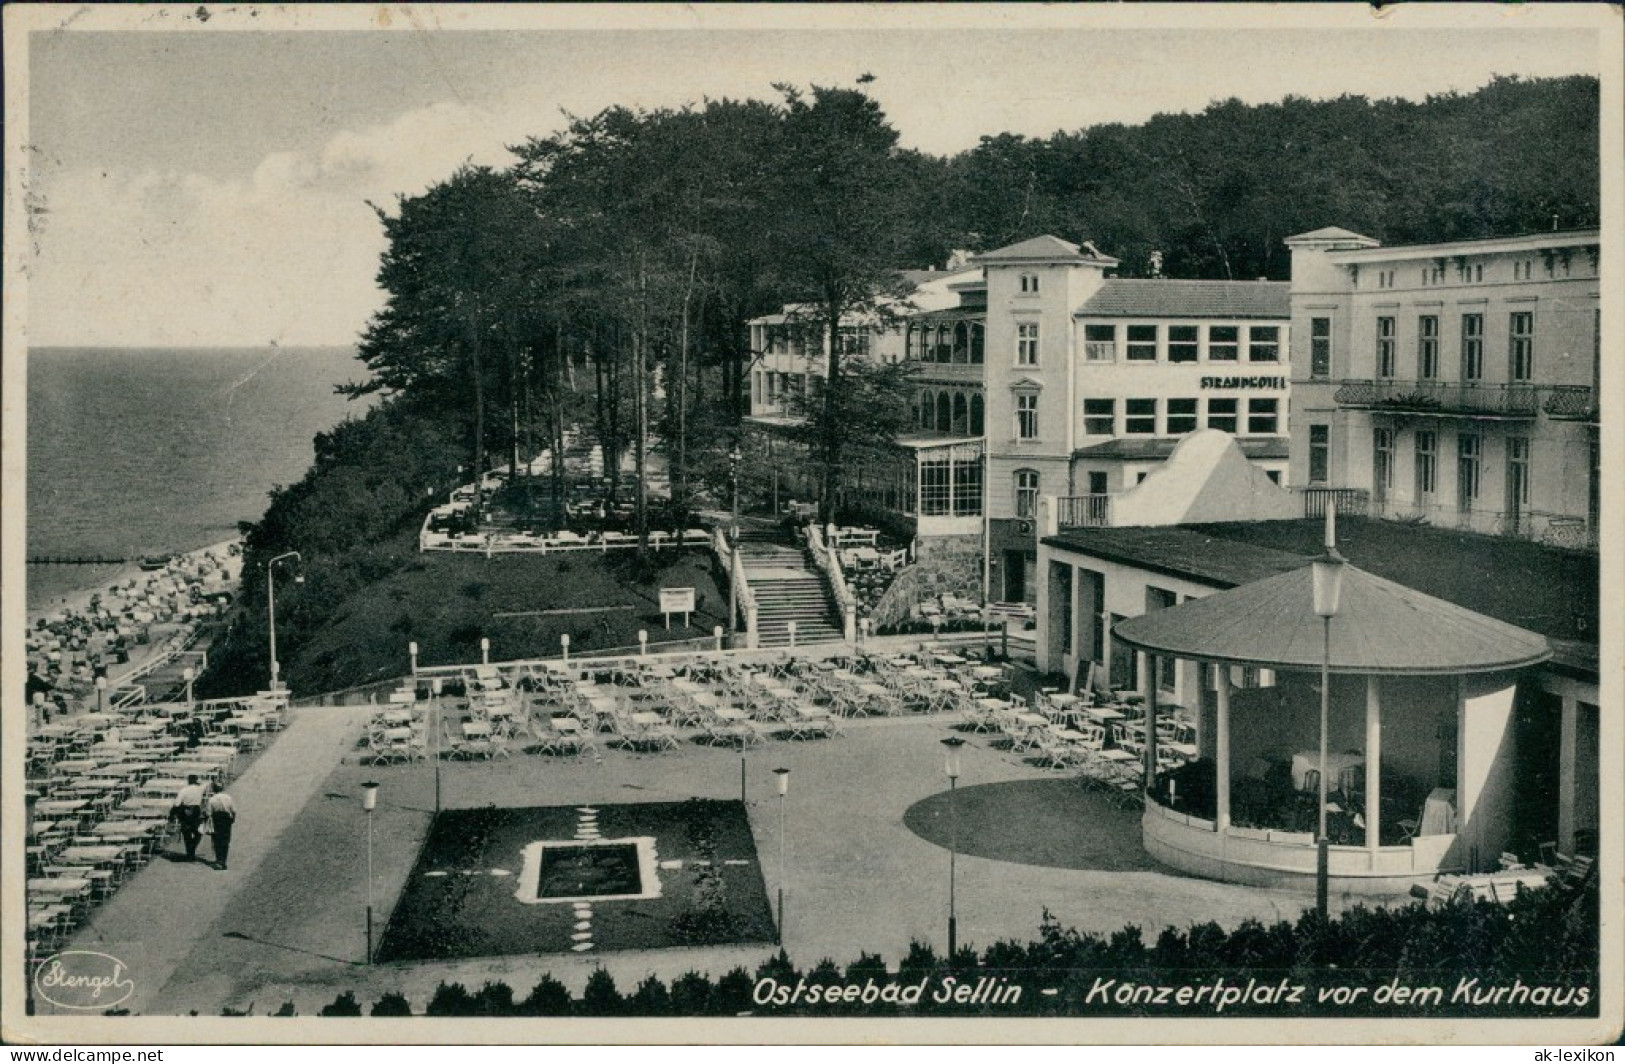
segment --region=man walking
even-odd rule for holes
[[[172,812],[179,825],[188,862],[196,859],[196,852],[201,839],[201,828],[204,812],[204,792],[197,774],[188,774],[186,785],[178,792]]]
[[[232,831],[236,815],[234,802],[221,783],[215,783],[214,792],[206,804],[206,811],[211,821],[213,847],[216,867],[220,870],[226,870],[232,838]]]

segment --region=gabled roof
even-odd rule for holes
[[[1335,242],[1357,244],[1361,246],[1376,246],[1380,243],[1375,239],[1341,227],[1329,226],[1286,238],[1284,243],[1289,246],[1299,243]]]
[[[1545,662],[1553,653],[1545,637],[1374,575],[1345,563],[1340,611],[1330,626],[1330,669],[1339,673],[1404,675],[1481,673],[1521,668]],[[1120,622],[1113,630],[1116,637],[1142,649],[1186,658],[1299,669],[1319,668],[1323,654],[1323,622],[1313,611],[1312,567],[1304,567]]]
[[[1109,279],[1074,313],[1077,318],[1114,317],[1143,318],[1261,319],[1288,319],[1290,315],[1290,282],[1186,280]]]
[[[1103,265],[1116,265],[1118,260],[1102,254],[1091,245],[1085,243],[1084,248],[1051,235],[1041,235],[973,257],[972,263],[1053,262],[1088,262]]]

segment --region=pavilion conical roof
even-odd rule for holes
[[[1345,564],[1340,611],[1332,620],[1330,636],[1331,672],[1362,674],[1459,674],[1501,671],[1539,664],[1552,655],[1546,637],[1486,616]],[[1313,610],[1312,566],[1304,567],[1120,622],[1113,630],[1115,636],[1140,649],[1173,656],[1284,669],[1319,669],[1323,653],[1323,621]]]

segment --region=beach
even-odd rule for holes
[[[132,681],[160,659],[171,655],[196,636],[201,624],[222,615],[238,592],[241,567],[241,540],[234,538],[173,556],[161,570],[144,570],[135,562],[119,567],[109,579],[54,599],[48,608],[29,611],[27,645],[31,692],[39,680],[53,688],[51,698],[60,708],[95,696],[95,676],[105,673],[110,691]]]

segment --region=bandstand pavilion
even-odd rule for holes
[[[1329,624],[1329,877],[1336,892],[1397,893],[1444,870],[1491,868],[1514,831],[1514,803],[1537,798],[1517,793],[1515,718],[1520,678],[1552,655],[1547,638],[1345,564],[1340,609]],[[1147,794],[1142,823],[1144,846],[1158,861],[1196,874],[1230,881],[1275,885],[1311,882],[1316,872],[1322,660],[1327,653],[1322,618],[1314,612],[1311,566],[1305,566],[1118,622],[1112,636],[1137,651],[1140,696],[1146,703]],[[1156,721],[1181,718],[1196,759],[1158,757]],[[1189,676],[1183,707],[1158,706],[1158,676],[1169,670]]]

